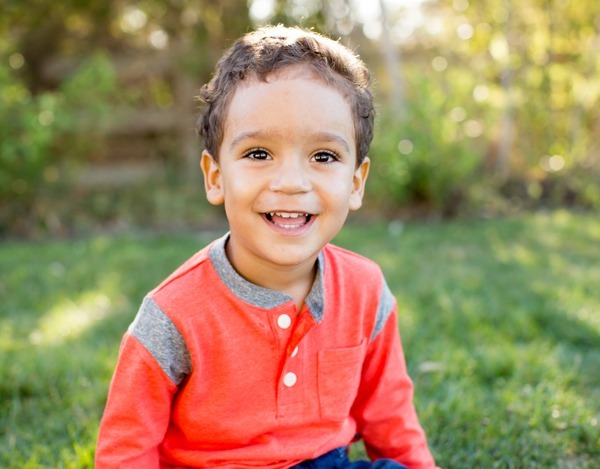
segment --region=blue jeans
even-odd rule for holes
[[[361,461],[350,462],[348,458],[347,447],[342,447],[333,450],[315,459],[304,461],[291,469],[408,469],[401,464],[388,459],[384,459],[373,462]]]

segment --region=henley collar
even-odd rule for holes
[[[254,284],[245,279],[234,269],[226,255],[225,246],[229,238],[229,232],[227,234],[215,241],[209,251],[209,257],[218,275],[228,288],[240,299],[255,306],[266,309],[271,309],[282,305],[293,300],[291,296],[285,293],[265,288]],[[317,323],[323,319],[324,303],[324,256],[322,250],[317,257],[317,272],[313,284],[305,302],[311,314]]]

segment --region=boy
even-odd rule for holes
[[[372,467],[369,462],[348,463],[347,446],[357,437],[363,438],[374,467],[435,467],[412,403],[412,383],[407,375],[398,332],[395,301],[375,263],[328,244],[340,230],[349,211],[360,208],[370,162],[366,156],[372,136],[374,114],[367,68],[346,47],[312,32],[279,26],[260,29],[238,40],[219,62],[213,79],[200,93],[205,106],[197,128],[206,145],[201,160],[207,198],[211,204],[224,204],[231,232],[197,253],[148,295],[123,340],[99,434],[95,467],[157,468],[176,467],[278,468],[299,467]]]

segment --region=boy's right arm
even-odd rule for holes
[[[159,468],[158,448],[163,439],[169,423],[171,402],[177,386],[163,371],[158,363],[143,345],[128,332],[124,336],[121,346],[118,363],[111,383],[107,403],[100,427],[95,459],[95,469],[110,468]]]

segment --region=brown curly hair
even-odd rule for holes
[[[370,74],[364,63],[350,50],[342,44],[312,31],[294,27],[292,28],[279,25],[263,27],[249,33],[237,40],[218,62],[215,73],[209,83],[203,86],[199,93],[198,98],[202,106],[202,111],[197,123],[197,132],[203,141],[206,150],[217,160],[224,133],[224,126],[229,104],[238,84],[245,79],[252,78],[266,81],[269,74],[292,65],[305,65],[321,80],[340,91],[350,104],[353,116],[358,167],[367,155],[373,137],[374,113],[373,97],[369,90]]]

